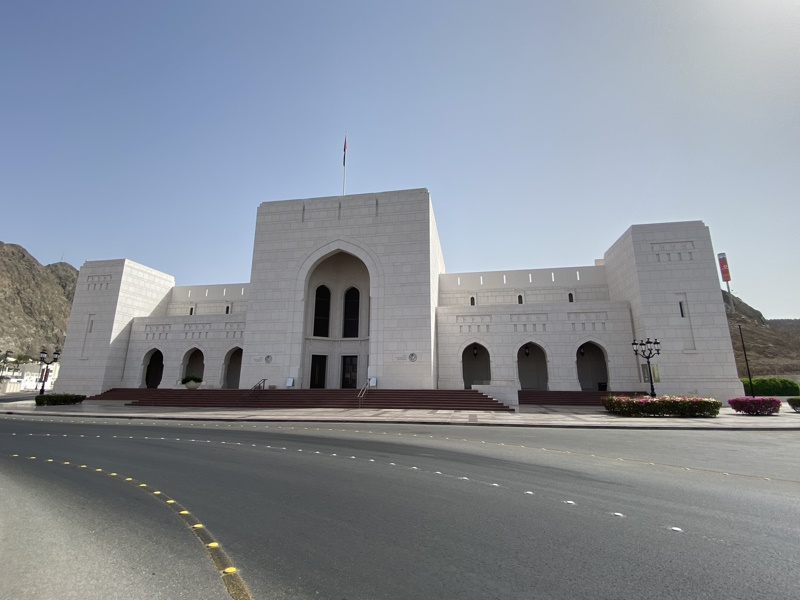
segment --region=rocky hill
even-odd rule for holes
[[[771,328],[794,336],[800,338],[800,319],[770,319],[766,322]]]
[[[752,377],[774,375],[788,376],[800,382],[800,335],[796,335],[791,332],[800,332],[800,319],[767,320],[761,313],[734,296],[735,313],[731,311],[727,292],[722,291],[739,377],[747,377],[747,372],[741,338],[743,338]],[[739,329],[740,324],[742,329],[741,336]]]
[[[61,262],[43,266],[21,246],[0,242],[0,350],[12,350],[16,356],[24,354],[37,357],[43,346],[51,353],[56,346],[61,347],[66,334],[66,328],[73,298],[78,271],[71,265]]]

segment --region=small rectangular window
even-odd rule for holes
[[[680,315],[683,319],[684,318],[686,317],[684,305],[683,301],[679,301],[679,305]]]

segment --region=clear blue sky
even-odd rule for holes
[[[342,182],[342,143],[348,130],[348,194],[425,187],[432,195],[448,272],[590,265],[633,223],[700,219],[710,226],[716,252],[728,253],[734,292],[772,318],[800,318],[800,237],[800,4],[795,0],[466,1],[224,1],[27,1],[0,3],[0,241],[24,245],[43,265],[63,259],[78,267],[86,260],[128,258],[174,275],[179,285],[249,281],[256,207],[264,201],[340,194]]]

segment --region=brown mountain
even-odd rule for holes
[[[790,331],[800,331],[800,319],[767,320],[761,313],[734,296],[735,313],[731,311],[727,292],[722,291],[739,377],[747,377],[747,372],[742,345],[742,334],[750,368],[750,372],[753,377],[780,375],[800,380],[800,337],[793,335]],[[740,336],[739,325],[743,330]]]
[[[800,339],[800,319],[767,319],[767,324],[774,329],[794,336]]]
[[[18,356],[24,354],[37,357],[43,346],[51,353],[55,347],[63,345],[78,272],[73,266],[63,262],[43,266],[21,246],[0,242],[0,351],[11,350]]]

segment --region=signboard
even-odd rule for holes
[[[718,258],[723,282],[730,282],[731,279],[727,259],[725,253],[719,253]]]

